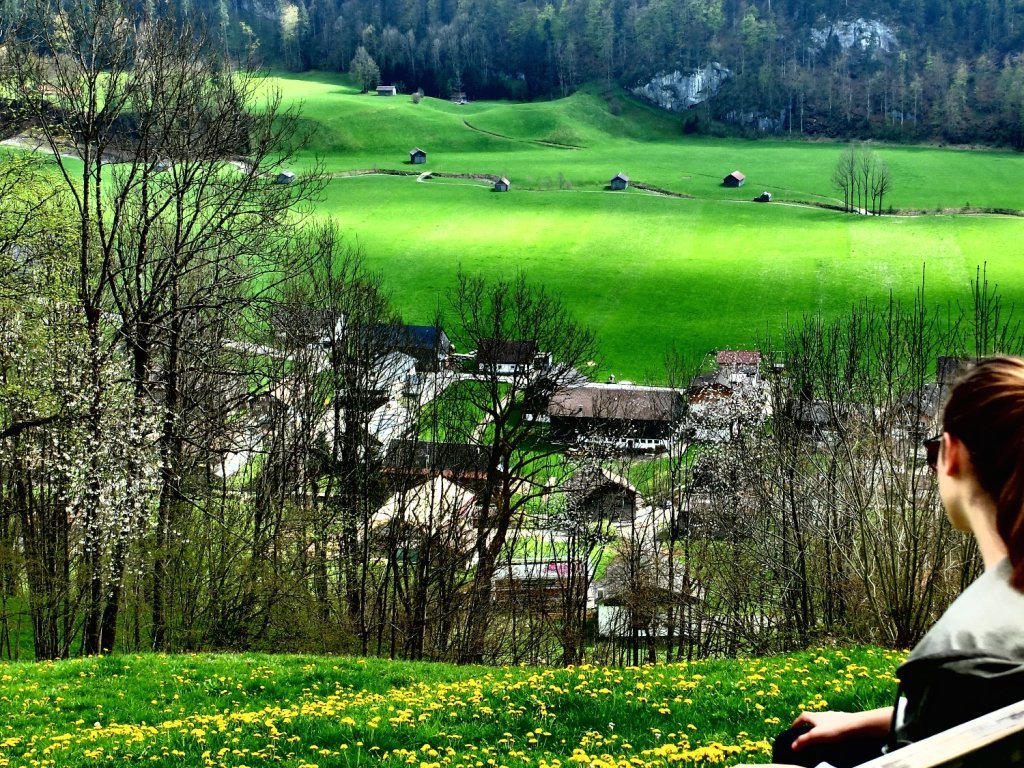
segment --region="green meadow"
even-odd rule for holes
[[[835,317],[859,301],[912,300],[924,277],[928,302],[966,301],[978,267],[984,265],[1006,302],[1024,303],[1024,216],[1023,156],[1009,152],[881,145],[872,148],[891,169],[894,188],[884,204],[898,214],[865,218],[822,207],[839,203],[829,177],[846,144],[789,140],[745,140],[684,136],[678,118],[615,92],[588,87],[565,99],[542,103],[474,102],[460,106],[440,99],[362,95],[340,74],[270,75],[263,85],[301,109],[300,128],[307,141],[294,160],[298,173],[320,166],[329,177],[315,215],[334,218],[371,267],[381,272],[397,306],[409,323],[431,323],[460,269],[499,276],[521,271],[560,294],[575,316],[597,332],[602,359],[596,374],[636,380],[662,380],[664,354],[673,346],[694,360],[717,348],[747,348],[811,312]],[[422,172],[511,178],[511,192],[495,194],[487,178],[417,177]],[[738,168],[748,179],[739,190],[722,187],[721,177]],[[610,192],[607,182],[620,171],[634,182],[625,192]],[[426,165],[411,165],[408,151],[417,146],[429,152]],[[770,205],[751,202],[763,190],[773,193]],[[670,194],[637,188],[637,182]]]
[[[927,215],[855,216],[820,207],[837,202],[829,177],[845,145],[777,140],[753,141],[684,137],[677,118],[618,94],[586,89],[565,99],[543,103],[476,102],[461,106],[439,99],[362,95],[336,75],[270,77],[288,102],[300,104],[308,143],[298,158],[299,171],[318,160],[331,177],[318,213],[334,218],[385,279],[399,308],[411,322],[430,322],[460,268],[504,276],[520,270],[558,292],[576,315],[598,333],[604,372],[632,379],[659,379],[663,355],[672,345],[696,358],[715,348],[745,348],[809,312],[836,315],[860,300],[912,299],[924,274],[927,298],[937,303],[966,298],[978,266],[984,264],[1006,301],[1024,300],[1021,251],[1024,218],[979,212],[1024,209],[1024,157],[1006,152],[891,146],[874,147],[893,172],[893,191],[885,206]],[[484,178],[416,178],[422,172],[509,176],[512,191],[496,194]],[[608,191],[608,181],[618,172],[679,197],[640,190]],[[745,187],[723,188],[721,178],[736,168],[747,174]],[[416,146],[429,152],[426,165],[411,166],[407,153]],[[413,175],[349,175],[354,171],[386,170]],[[766,205],[751,202],[764,189],[775,198]]]

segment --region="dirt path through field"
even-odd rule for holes
[[[553,148],[575,150],[584,149],[585,147],[578,145],[567,144],[537,139],[523,139],[501,134],[476,127],[466,120],[463,120],[464,125],[468,128],[476,132],[510,141],[532,144]]]

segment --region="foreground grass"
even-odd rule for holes
[[[843,649],[774,658],[699,662],[629,669],[584,666],[569,669],[481,668],[342,658],[249,655],[129,656],[37,664],[14,664],[1,668],[0,766],[64,766],[150,764],[225,767],[282,765],[297,768],[336,766],[451,768],[592,766],[598,768],[712,764],[767,760],[768,738],[803,709],[874,707],[891,702],[898,655],[873,649]]]

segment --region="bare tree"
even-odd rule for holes
[[[885,196],[891,191],[892,183],[892,178],[891,173],[888,167],[883,161],[879,160],[876,167],[874,174],[871,180],[871,197],[875,214],[880,216],[883,210]]]
[[[545,427],[527,415],[544,406],[552,395],[580,381],[579,369],[595,357],[594,334],[573,321],[560,300],[541,287],[531,286],[523,275],[494,281],[461,273],[449,301],[463,347],[477,352],[477,369],[472,386],[462,387],[466,401],[481,413],[485,423],[464,437],[482,448],[486,458],[474,544],[476,562],[460,656],[462,661],[478,661],[485,657],[491,605],[491,588],[499,555],[516,523],[517,514],[528,500],[541,494],[550,473],[545,465],[558,451],[534,440]]]
[[[887,165],[871,150],[862,145],[854,145],[843,152],[832,173],[832,184],[842,193],[844,210],[856,213],[881,215],[885,197],[892,190],[892,177]]]
[[[259,84],[243,72],[230,72],[200,30],[170,19],[145,20],[132,8],[118,3],[69,7],[54,16],[43,3],[35,5],[6,50],[10,85],[51,150],[74,209],[77,231],[78,298],[88,339],[93,440],[100,441],[106,383],[103,372],[116,348],[129,353],[135,423],[155,409],[163,413],[157,444],[162,472],[153,547],[153,643],[165,646],[164,573],[181,459],[182,371],[190,348],[186,336],[201,327],[227,327],[210,314],[240,313],[292,269],[271,258],[280,223],[318,188],[316,182],[285,188],[268,183],[267,176],[288,159],[288,142],[295,123],[274,98],[257,114],[248,113]],[[86,498],[86,559],[91,590],[84,633],[87,652],[110,651],[115,641],[122,578],[132,544],[146,527],[148,512],[142,486],[150,429],[129,429],[128,471],[137,490],[116,538],[99,525],[103,479],[100,465],[93,465]]]

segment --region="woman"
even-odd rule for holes
[[[956,384],[944,409],[941,435],[925,441],[929,465],[937,474],[939,495],[953,527],[976,537],[985,572],[963,592],[912,651],[897,673],[901,683],[896,706],[858,713],[804,712],[775,743],[774,762],[811,766],[825,762],[837,768],[856,765],[879,755],[883,748],[891,749],[911,743],[1024,698],[1024,359],[999,357],[981,361]]]

